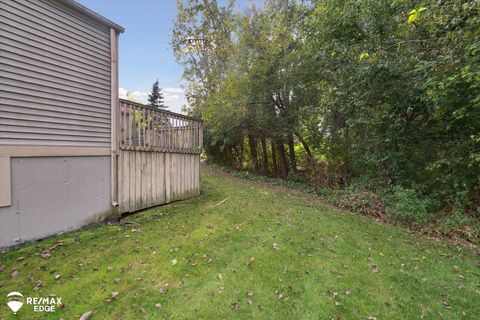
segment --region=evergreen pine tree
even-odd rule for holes
[[[164,103],[163,99],[164,99],[162,91],[161,93],[161,88],[159,88],[159,82],[157,79],[152,86],[152,89],[148,99],[149,105],[150,106],[154,108],[167,108],[167,107]]]

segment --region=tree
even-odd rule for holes
[[[142,102],[137,99],[135,97],[132,91],[128,91],[128,89],[125,95],[127,100],[134,102],[141,103],[139,102]]]
[[[159,88],[159,82],[157,79],[153,84],[151,93],[149,93],[148,101],[149,103],[148,105],[154,108],[160,108],[164,109],[168,107],[164,104],[163,98],[164,99],[162,91],[161,93],[161,88]]]
[[[207,157],[224,164],[288,179],[298,175],[318,175],[313,180],[327,186],[345,186],[355,179],[368,179],[382,185],[406,187],[439,199],[445,205],[460,201],[473,203],[468,210],[480,210],[480,123],[478,115],[480,104],[480,17],[477,4],[467,0],[428,1],[419,6],[415,1],[341,0],[266,0],[263,8],[256,8],[252,1],[246,10],[234,10],[233,0],[222,6],[215,0],[179,0],[172,42],[176,58],[184,67],[183,77],[187,84],[187,97],[193,114],[204,119],[204,144]]]

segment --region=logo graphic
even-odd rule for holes
[[[19,309],[23,306],[24,302],[24,298],[22,294],[18,292],[11,292],[7,295],[7,299],[6,297],[8,307],[16,314]]]

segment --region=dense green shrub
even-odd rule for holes
[[[397,186],[393,189],[393,193],[390,200],[391,206],[387,212],[392,216],[405,223],[418,223],[422,224],[426,223],[431,215],[428,209],[432,207],[432,200],[427,198],[421,198],[413,189],[407,189]]]
[[[287,180],[292,181],[290,182],[303,183],[307,183],[307,179],[301,174],[291,171],[288,176]]]
[[[294,1],[268,0],[259,8],[253,4],[244,10],[236,10],[233,1],[221,6],[214,0],[182,0],[179,5],[172,42],[178,60],[185,68],[184,77],[188,84],[186,89],[192,114],[204,119],[204,145],[206,153],[215,161],[244,170],[284,179],[290,183],[304,183],[304,178],[291,172],[307,172],[306,178],[316,187],[331,187],[341,189],[337,192],[324,191],[328,198],[335,194],[340,198],[332,200],[351,210],[366,214],[384,201],[390,215],[406,223],[426,223],[443,209],[454,206],[468,216],[479,217],[480,195],[480,7],[479,1],[465,0],[420,1],[406,0],[385,1],[371,0],[328,0]],[[443,210],[454,215],[450,221],[459,221],[460,214],[455,211]]]

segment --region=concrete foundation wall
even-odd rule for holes
[[[0,247],[7,247],[27,241],[38,239],[63,232],[75,230],[86,224],[94,222],[112,213],[114,209],[111,205],[110,192],[110,174],[111,158],[106,156],[88,156],[84,157],[45,157],[11,158],[12,206],[0,208]]]

